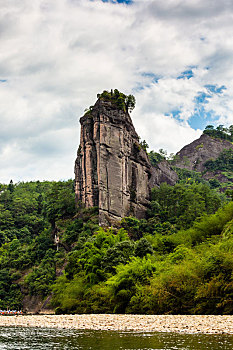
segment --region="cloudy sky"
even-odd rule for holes
[[[132,118],[139,135],[148,142],[150,149],[157,151],[161,148],[166,149],[168,153],[175,152],[198,137],[207,124],[233,124],[233,0],[121,0],[115,1],[95,0],[0,0],[0,183],[34,180],[56,180],[73,178],[73,168],[79,141],[79,120],[85,108],[95,103],[97,93],[116,88],[127,94],[134,94],[137,102]]]

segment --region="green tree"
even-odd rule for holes
[[[126,110],[129,112],[133,112],[131,111],[135,108],[136,102],[136,100],[134,96],[133,95],[129,95],[127,96],[126,97],[125,102],[126,106]]]
[[[8,186],[8,190],[10,191],[11,194],[14,190],[14,187],[13,180],[10,180],[10,182]]]
[[[145,238],[142,238],[138,241],[137,241],[135,249],[135,255],[141,258],[142,258],[148,254],[153,254],[153,248],[150,242]]]
[[[149,146],[145,140],[144,140],[140,142],[140,146],[141,146],[143,150],[147,152],[147,150],[149,147]]]

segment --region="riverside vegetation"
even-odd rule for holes
[[[75,207],[75,197],[72,180],[64,182],[32,182],[4,185],[0,186],[0,308],[21,309],[25,295],[36,296],[45,299],[52,294],[51,305],[57,313],[100,313],[171,314],[233,314],[233,203],[230,197],[218,192],[194,173],[180,170],[180,180],[174,187],[164,184],[152,190],[152,198],[147,220],[141,220],[131,217],[124,218],[117,228],[102,228],[98,226],[98,208],[85,209],[80,206]],[[54,241],[55,236],[59,236],[59,243]]]
[[[173,187],[165,183],[152,189],[151,200],[146,219],[139,220],[133,217],[124,217],[116,228],[99,227],[98,207],[86,209],[80,203],[75,206],[74,180],[53,182],[43,181],[0,184],[0,309],[20,309],[26,306],[28,300],[43,301],[58,314],[65,313],[123,313],[146,314],[233,314],[233,192],[232,188],[233,168],[233,152],[231,148],[222,152],[217,159],[208,160],[205,164],[204,171],[222,172],[229,183],[221,183],[216,179],[204,180],[203,173],[174,167],[174,156],[168,160],[180,179]],[[110,93],[105,91],[99,97],[109,101],[120,109],[131,111],[135,105],[134,96],[127,96],[115,90]],[[204,132],[213,138],[217,138],[233,142],[233,126],[228,128],[207,126]],[[166,152],[160,149],[160,154],[152,151],[148,154],[151,164],[155,167],[166,159]],[[146,151],[149,145],[143,140],[139,145]]]

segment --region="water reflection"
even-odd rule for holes
[[[88,331],[66,330],[31,328],[0,327],[0,349],[9,349],[13,350],[26,349],[34,350],[49,349],[57,349],[61,350],[65,349],[92,350],[92,349],[99,350],[150,350],[167,349],[171,350],[176,349],[199,350],[231,350],[233,347],[233,336],[227,335],[194,335],[167,333],[140,333],[100,331]]]

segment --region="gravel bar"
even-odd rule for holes
[[[25,327],[58,328],[62,329],[97,330],[124,331],[153,332],[170,332],[187,333],[191,334],[195,333],[216,334],[233,334],[233,316],[207,315],[131,315],[93,314],[83,314],[81,315],[30,315],[8,316],[0,316],[0,326]]]

